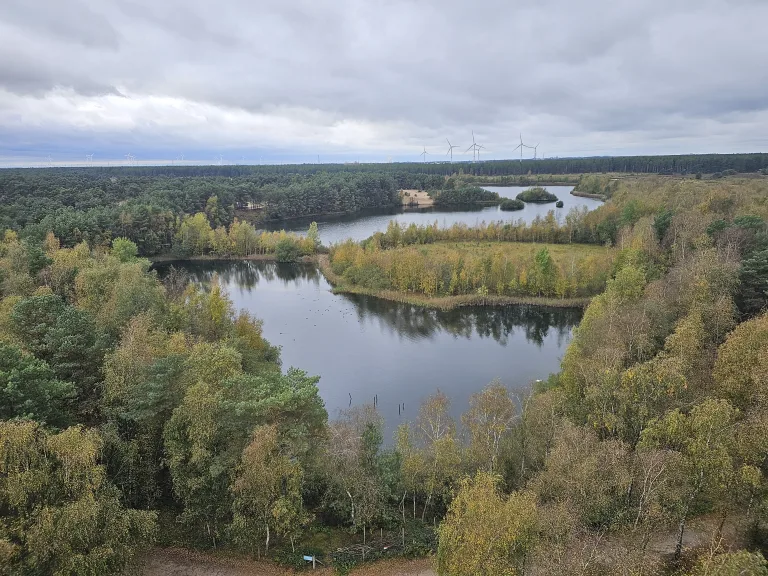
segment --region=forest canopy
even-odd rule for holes
[[[407,290],[518,290],[591,295],[591,300],[562,360],[560,370],[516,397],[498,380],[472,395],[460,418],[452,418],[451,399],[436,389],[391,439],[384,438],[382,414],[372,405],[353,407],[330,420],[318,390],[319,376],[281,364],[279,349],[265,340],[260,320],[236,309],[217,278],[201,287],[176,268],[159,277],[130,235],[64,240],[40,221],[34,234],[9,228],[0,243],[0,569],[11,574],[118,574],[153,543],[229,551],[293,562],[320,535],[336,534],[369,550],[392,546],[390,554],[435,554],[439,574],[639,574],[656,575],[765,574],[768,506],[768,291],[763,271],[768,249],[768,181],[727,177],[713,180],[649,178],[616,183],[609,201],[596,210],[515,223],[450,227],[393,225],[364,242],[338,245],[330,256],[336,273]],[[214,254],[214,239],[235,254],[274,246],[274,256],[303,246],[298,239],[269,235],[264,239],[203,193],[204,205],[180,217],[182,247]],[[362,560],[350,549],[317,552],[340,570]],[[174,228],[145,228],[144,239],[179,232],[174,215]],[[306,252],[316,248],[309,232]]]

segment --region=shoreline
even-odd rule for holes
[[[317,262],[318,267],[325,278],[332,287],[333,294],[355,294],[362,295],[429,308],[446,311],[469,306],[482,306],[497,307],[513,305],[525,305],[562,308],[586,308],[591,301],[591,298],[572,298],[568,299],[508,296],[468,294],[454,296],[428,297],[423,295],[406,293],[390,290],[379,291],[360,287],[347,285],[344,280],[332,271],[328,254],[318,255]]]
[[[209,255],[200,255],[184,257],[175,256],[170,254],[162,254],[156,256],[145,258],[153,264],[161,264],[171,262],[206,261],[252,261],[277,262],[275,254],[255,254],[248,256],[231,256]],[[317,254],[310,256],[303,256],[291,263],[316,263]]]
[[[356,294],[433,309],[446,311],[469,306],[477,306],[500,307],[514,305],[524,305],[561,308],[586,308],[591,301],[589,297],[568,299],[508,296],[468,294],[453,296],[429,297],[418,294],[412,294],[391,290],[378,291],[346,284],[343,279],[332,271],[328,254],[316,254],[311,256],[304,256],[292,263],[315,265],[329,284],[334,294]],[[194,256],[181,258],[165,254],[147,259],[154,265],[176,262],[239,261],[277,262],[274,254],[259,254],[248,256],[235,256],[225,257],[209,255]]]
[[[587,198],[599,200],[607,203],[607,197],[601,194],[595,194],[583,192],[578,191],[574,189],[569,193],[574,196]]]

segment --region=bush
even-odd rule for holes
[[[541,187],[532,187],[518,194],[516,198],[521,201],[535,203],[546,203],[557,202],[558,200],[557,196],[549,192],[545,189]]]
[[[283,238],[276,243],[275,250],[275,254],[277,262],[294,262],[300,256],[300,248],[292,238]]]
[[[520,200],[516,199],[510,199],[508,198],[503,200],[500,204],[500,209],[504,211],[511,211],[522,210],[525,206],[524,202]]]
[[[435,200],[435,204],[442,205],[456,204],[497,203],[500,199],[498,193],[488,191],[480,187],[474,186],[455,189],[447,189],[440,191]]]
[[[564,204],[565,203],[561,200],[558,200],[555,205],[557,209],[558,208],[563,208]]]

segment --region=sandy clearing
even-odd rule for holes
[[[419,207],[426,207],[433,206],[434,200],[426,192],[413,189],[400,190],[400,195],[403,206],[411,206],[416,205]]]

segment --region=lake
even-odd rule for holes
[[[564,218],[570,209],[586,207],[591,210],[601,205],[602,201],[570,195],[574,186],[547,186],[547,190],[555,194],[564,204],[563,208],[555,208],[554,203],[546,204],[527,203],[522,211],[501,211],[498,206],[454,209],[441,208],[369,210],[351,215],[332,217],[316,217],[320,238],[323,244],[328,245],[351,238],[357,241],[367,238],[377,231],[385,231],[389,222],[393,220],[401,224],[409,225],[413,223],[419,225],[433,224],[436,220],[441,227],[448,227],[455,223],[462,223],[473,227],[482,222],[523,220],[530,223],[536,216],[546,216],[548,211],[553,210],[559,218]],[[266,228],[273,230],[285,229],[289,231],[305,232],[313,219],[297,219],[288,221],[270,222]],[[485,186],[486,190],[497,192],[501,197],[512,198],[529,187],[501,187]]]
[[[378,407],[386,421],[385,440],[389,444],[398,423],[415,418],[422,400],[439,389],[451,397],[453,415],[458,418],[467,408],[469,396],[497,377],[512,391],[523,392],[531,382],[558,371],[560,359],[582,314],[582,310],[524,306],[460,308],[452,311],[440,311],[356,295],[335,295],[315,265],[246,261],[194,261],[173,263],[187,270],[195,281],[207,284],[215,272],[238,309],[246,309],[264,321],[264,335],[272,343],[281,346],[283,370],[294,366],[321,377],[319,389],[331,419],[341,410],[371,402],[378,396]],[[170,264],[157,265],[160,275]]]

